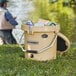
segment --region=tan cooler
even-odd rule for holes
[[[52,59],[56,59],[57,45],[57,33],[58,33],[60,29],[59,25],[53,26],[34,26],[31,28],[31,32],[29,26],[27,25],[22,25],[21,29],[22,28],[23,31],[24,29],[25,35],[24,33],[25,37],[25,44],[24,42],[25,46],[25,50],[26,50],[25,54],[25,58],[29,58],[35,60],[44,61]]]

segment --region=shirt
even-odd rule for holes
[[[7,11],[5,13],[5,19],[11,23],[11,25],[15,25],[13,26],[18,25],[18,23],[13,17],[11,13],[6,9]]]

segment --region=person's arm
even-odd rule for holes
[[[10,24],[16,26],[14,25],[18,25],[18,23],[9,11],[8,10],[5,14],[5,16],[6,20],[10,22]]]

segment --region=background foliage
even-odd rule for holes
[[[76,36],[74,35],[76,35],[75,32],[76,34],[75,29],[75,25],[76,21],[75,23],[76,17],[74,16],[76,16],[75,11],[76,9],[75,8],[76,4],[75,6],[75,0],[44,0],[46,1],[42,0],[34,0],[35,8],[35,10],[32,14],[34,20],[36,20],[36,21],[40,18],[46,19],[51,21],[56,22],[59,24],[60,24],[61,30],[61,32],[65,34],[71,41],[75,41]]]

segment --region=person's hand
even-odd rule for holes
[[[14,19],[18,18],[16,17],[15,15]]]

